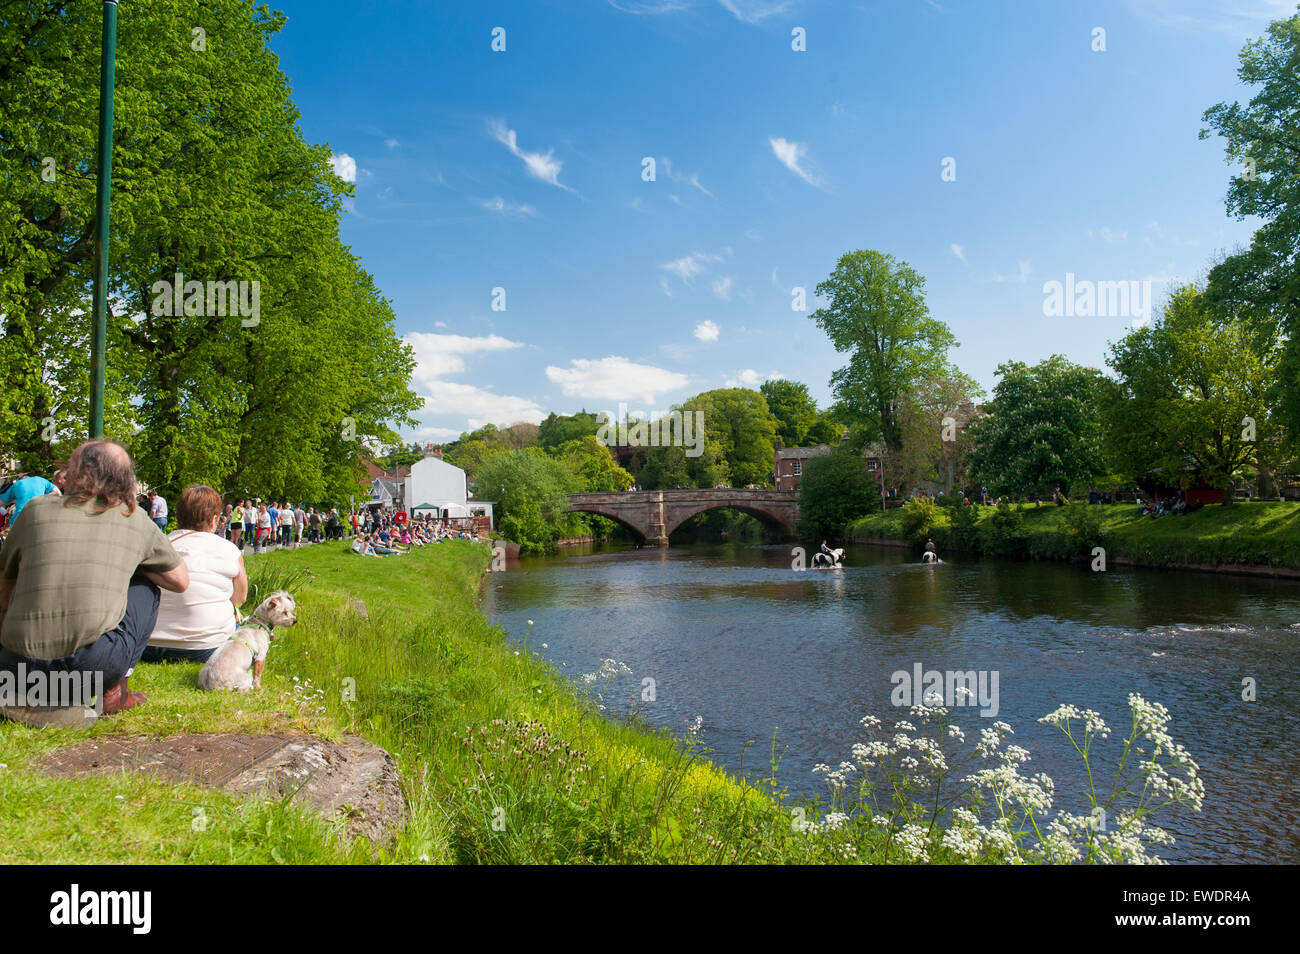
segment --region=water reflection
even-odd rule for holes
[[[965,560],[930,567],[905,563],[903,550],[850,548],[844,571],[791,571],[789,547],[699,547],[587,552],[530,561],[488,579],[485,608],[493,619],[521,638],[532,617],[532,643],[570,674],[594,671],[605,656],[627,663],[634,673],[605,697],[633,700],[644,676],[656,678],[657,699],[646,714],[656,725],[679,726],[700,714],[715,758],[737,771],[747,742],[756,742],[744,764],[762,772],[773,731],[785,753],[780,775],[792,791],[817,792],[811,765],[847,758],[863,713],[898,718],[889,701],[891,672],[921,663],[925,668],[999,671],[1000,717],[1016,728],[1016,741],[1034,753],[1032,767],[1056,778],[1063,806],[1078,810],[1077,792],[1085,780],[1062,738],[1034,721],[1064,701],[1100,710],[1118,732],[1126,723],[1126,695],[1133,690],[1170,708],[1175,737],[1187,745],[1202,767],[1208,793],[1204,813],[1168,825],[1180,841],[1169,857],[1197,861],[1300,861],[1300,842],[1291,821],[1300,802],[1300,775],[1292,742],[1300,725],[1299,583],[1236,577],[1132,571],[1096,572],[1064,565]],[[1241,701],[1241,680],[1257,679],[1259,701]],[[979,715],[966,709],[961,722],[978,730]]]

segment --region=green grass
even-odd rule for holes
[[[0,721],[0,860],[89,863],[331,863],[368,861],[482,863],[835,861],[843,857],[826,842],[797,831],[780,792],[740,783],[681,741],[628,722],[612,722],[550,665],[491,625],[478,608],[479,585],[490,555],[486,545],[457,541],[382,560],[358,558],[336,543],[248,558],[250,576],[265,589],[295,577],[300,625],[277,633],[259,694],[201,693],[194,687],[199,665],[140,664],[130,683],[150,695],[145,705],[78,730],[35,730]],[[33,765],[46,751],[90,737],[267,731],[307,732],[328,737],[355,731],[389,750],[400,768],[410,821],[392,845],[381,850],[343,837],[341,820],[324,820],[296,807],[252,801],[127,773],[77,780],[47,778]],[[872,860],[872,850],[864,845],[856,859]],[[207,824],[194,830],[198,806]]]
[[[1051,505],[1018,507],[1024,519],[1021,555],[1059,559],[1086,559],[1093,545],[1105,546],[1110,560],[1120,556],[1136,563],[1157,566],[1175,564],[1246,565],[1300,569],[1300,504],[1289,502],[1243,502],[1229,506],[1209,505],[1186,516],[1153,518],[1136,516],[1136,505],[1118,505],[1088,508],[1100,517],[1099,534],[1086,539],[1071,534],[1065,526],[1068,508]],[[901,526],[901,508],[857,520],[849,529],[850,539],[906,539]],[[937,545],[957,546],[951,532],[951,510],[937,507],[933,532]],[[989,528],[994,509],[988,506],[981,509],[975,542],[961,549],[990,549]]]

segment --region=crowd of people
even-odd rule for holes
[[[214,488],[197,484],[186,488],[176,501],[174,530],[166,532],[171,516],[167,502],[159,493],[138,494],[133,462],[125,448],[109,440],[91,440],[79,446],[53,480],[31,476],[0,483],[0,673],[44,674],[53,685],[62,674],[97,677],[103,688],[96,705],[107,715],[145,703],[145,694],[129,690],[128,677],[139,662],[204,662],[235,635],[250,588],[243,550],[341,540],[351,529],[351,551],[369,556],[395,555],[453,538],[478,539],[476,532],[428,516],[410,517],[402,510],[368,510],[342,518],[338,510],[244,499],[227,504]],[[55,698],[29,707],[0,697],[0,714],[31,725],[84,725],[86,703],[64,704]]]

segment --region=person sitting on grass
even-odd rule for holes
[[[65,471],[62,496],[41,496],[28,502],[0,554],[0,671],[17,674],[20,664],[30,677],[38,672],[81,681],[84,691],[102,682],[99,698],[103,714],[114,714],[146,702],[145,694],[128,690],[128,677],[144,652],[157,617],[161,589],[182,594],[189,585],[189,571],[181,557],[135,501],[136,481],[132,460],[124,448],[107,440],[91,440],[74,449]],[[55,700],[45,706],[6,707],[3,714],[31,725],[86,725],[86,698]]]
[[[378,554],[383,556],[400,554],[406,552],[400,548],[396,548],[391,545],[384,542],[380,532],[376,532],[370,536],[370,543],[374,551]],[[386,532],[382,535],[386,536]]]
[[[167,537],[190,571],[190,584],[183,594],[162,593],[156,624],[142,658],[144,662],[204,662],[219,648],[235,636],[237,608],[247,599],[248,579],[242,555],[234,544],[210,533],[220,514],[221,498],[215,490],[205,485],[192,485],[182,493],[177,503],[178,528]]]
[[[365,556],[381,557],[384,555],[376,552],[369,539],[359,532],[354,539],[351,548],[354,553]]]

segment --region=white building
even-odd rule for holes
[[[403,500],[406,510],[413,515],[430,513],[436,517],[466,518],[474,516],[485,516],[493,520],[493,502],[471,499],[468,493],[466,475],[462,469],[444,461],[438,452],[426,447],[425,457],[413,464],[404,482]]]

